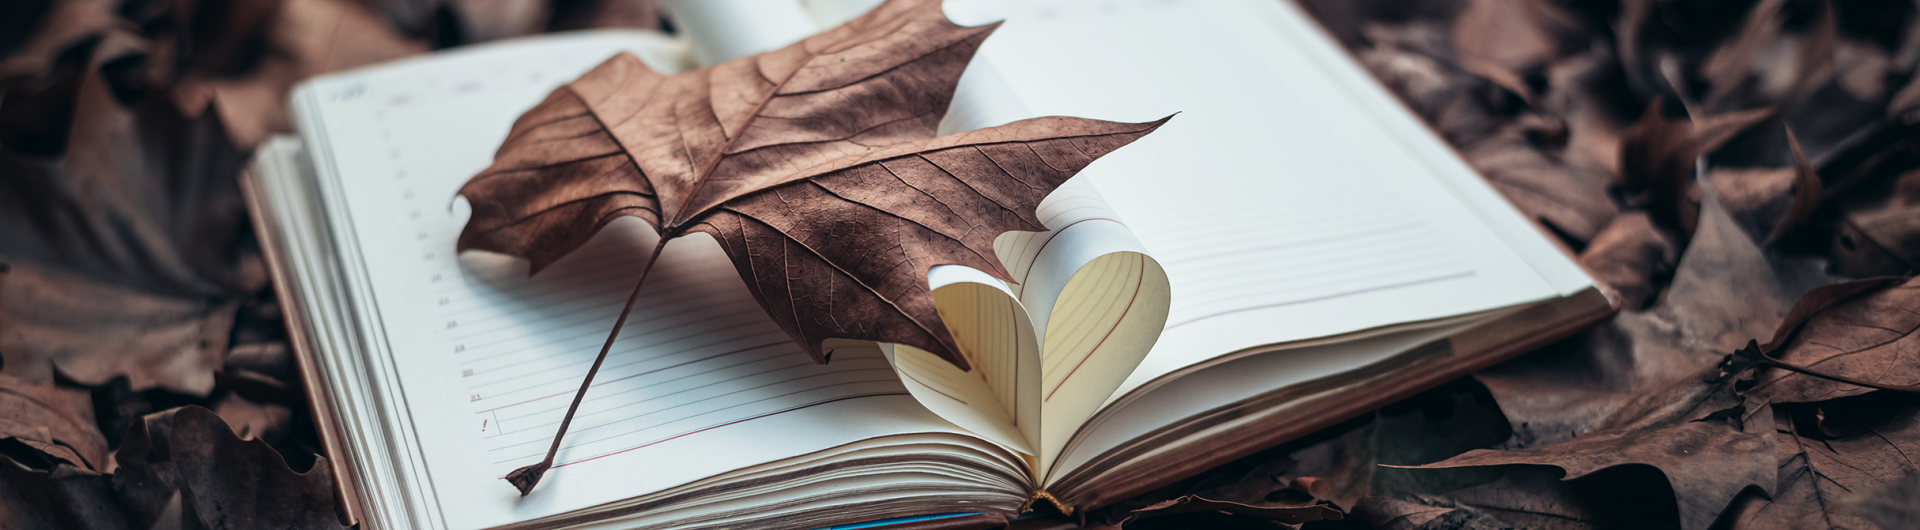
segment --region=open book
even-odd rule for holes
[[[956,2],[946,10],[963,25],[1006,20],[965,73],[942,132],[966,130],[1047,114],[1139,122],[1182,113],[1158,131],[1096,162],[1039,206],[1048,232],[1005,234],[994,247],[1017,284],[958,266],[935,267],[928,279],[941,314],[973,368],[969,372],[912,347],[842,341],[826,365],[815,364],[758,306],[720,247],[707,236],[689,236],[666,251],[580,409],[552,472],[525,498],[501,477],[541,458],[656,234],[638,219],[623,219],[535,277],[514,257],[452,250],[470,211],[454,191],[489,162],[515,119],[551,91],[619,52],[630,52],[658,71],[673,72],[783,46],[863,12],[874,0],[670,2],[682,39],[644,32],[598,31],[518,40],[411,59],[308,81],[292,97],[299,137],[267,142],[243,184],[309,383],[307,387],[350,514],[367,528],[741,527],[808,528],[918,514],[1094,509],[1345,419],[1568,334],[1613,312],[1613,305],[1578,268],[1359,67],[1294,4],[1270,0]]]

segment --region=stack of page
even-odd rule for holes
[[[857,0],[669,2],[681,38],[633,31],[578,32],[483,45],[312,79],[292,96],[299,134],[266,143],[244,182],[348,510],[366,528],[809,528],[917,514],[1095,509],[1337,422],[1574,332],[1611,314],[1615,306],[1543,233],[1521,216],[1292,3],[1272,0],[954,1],[946,13],[962,25],[1006,20],[969,65],[941,130],[964,131],[1036,116],[1065,115],[1138,122],[1179,114],[1156,132],[1095,162],[1039,206],[1048,232],[1004,234],[994,246],[1015,284],[961,266],[936,267],[928,279],[941,314],[973,367],[968,371],[912,347],[841,341],[828,364],[815,364],[759,307],[717,242],[702,234],[683,238],[662,255],[543,482],[524,498],[502,476],[541,459],[657,235],[637,218],[616,221],[563,260],[529,278],[525,260],[454,249],[470,210],[455,191],[489,163],[515,119],[554,89],[623,51],[668,74],[781,47],[858,15],[877,2]]]

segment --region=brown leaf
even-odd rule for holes
[[[1864,260],[1849,260],[1851,272],[1858,274],[1899,274],[1914,269],[1920,261],[1920,170],[1914,170],[1863,187],[1839,202],[1843,226],[1851,231],[1842,234],[1841,245],[1848,247],[1840,250],[1858,253],[1873,249],[1894,260],[1883,264],[1870,264]]]
[[[257,64],[240,72],[200,73],[189,72],[177,79],[170,89],[173,100],[191,115],[210,107],[218,111],[229,137],[242,149],[249,150],[273,132],[292,132],[290,114],[285,105],[293,84],[312,76],[425,52],[426,44],[400,35],[388,25],[348,0],[280,0],[270,18],[260,24],[267,29],[256,53],[264,54]]]
[[[1342,512],[1327,506],[1317,505],[1308,506],[1274,507],[1257,506],[1233,502],[1212,500],[1197,496],[1183,496],[1132,511],[1119,525],[1125,529],[1130,523],[1164,516],[1193,513],[1223,512],[1229,514],[1264,519],[1286,524],[1298,524],[1311,521],[1337,521],[1343,518]]]
[[[1884,529],[1920,527],[1920,473],[1915,473],[1864,491],[1856,491],[1846,502],[1844,512],[1868,520]]]
[[[1766,352],[1781,361],[1837,375],[1896,385],[1920,385],[1920,332],[1920,279],[1909,279],[1894,286],[1894,280],[1878,279],[1833,286],[1809,294],[1793,312],[1806,315],[1803,321],[1789,319],[1775,335]],[[1783,371],[1763,373],[1751,394],[1779,403],[1821,401],[1867,393],[1874,389]]]
[[[149,96],[124,105],[104,75],[96,70],[80,85],[71,138],[57,160],[0,151],[0,219],[0,260],[12,265],[12,272],[1,275],[0,311],[11,328],[0,340],[8,361],[4,371],[36,384],[51,383],[53,369],[84,384],[99,384],[118,376],[128,376],[138,389],[162,387],[185,393],[206,394],[226,342],[237,298],[265,286],[265,272],[257,252],[248,250],[244,209],[234,177],[245,157],[224,137],[216,111],[193,119],[180,115],[170,102]],[[138,53],[111,38],[95,51],[97,59]]]
[[[902,343],[920,347],[966,367],[932,304],[925,271],[938,264],[962,264],[1008,278],[992,251],[993,237],[1008,230],[1042,230],[1033,210],[1042,197],[1095,159],[1153,130],[1165,121],[1131,124],[1062,117],[1041,118],[932,139],[963,67],[994,26],[964,27],[950,23],[932,0],[894,0],[849,23],[781,49],[670,77],[655,73],[630,54],[620,54],[553,94],[518,120],[491,166],[461,188],[475,212],[459,239],[459,248],[495,251],[528,258],[536,272],[585,242],[598,229],[620,215],[636,216],[655,226],[664,241],[698,230],[718,238],[760,304],[818,361],[826,361],[820,341],[832,337]]]
[[[444,0],[448,13],[457,20],[459,32],[457,38],[444,39],[454,43],[463,44],[483,42],[538,33],[546,28],[552,8],[550,0]]]
[[[1695,174],[1696,161],[1739,133],[1771,116],[1771,109],[1756,109],[1682,121],[1668,119],[1661,114],[1662,99],[1656,97],[1649,105],[1640,122],[1629,128],[1622,136],[1621,165],[1624,180],[1630,188],[1646,192],[1649,211],[1656,223],[1676,233],[1691,234],[1698,221],[1698,210],[1687,199],[1687,190]]]
[[[1467,0],[1465,8],[1453,22],[1453,44],[1461,67],[1529,99],[1534,97],[1533,91],[1523,79],[1523,73],[1538,69],[1551,60],[1585,42],[1587,35],[1578,20],[1553,3],[1536,0]]]
[[[311,470],[302,474],[289,469],[281,456],[264,442],[240,440],[218,416],[202,407],[188,406],[149,415],[136,422],[115,456],[120,466],[112,481],[130,522],[139,529],[152,526],[177,496],[183,515],[201,528],[341,528],[334,506],[333,478],[325,458],[318,459]]]
[[[1415,496],[1410,501],[1383,497],[1370,497],[1363,499],[1355,506],[1354,516],[1378,530],[1504,530],[1513,526],[1495,516],[1467,506],[1463,506],[1445,498],[1426,496]]]
[[[1475,374],[1494,396],[1513,427],[1514,437],[1506,447],[1523,448],[1562,441],[1598,429],[1639,395],[1660,390],[1715,363],[1753,339],[1771,335],[1800,295],[1835,280],[1821,272],[1819,260],[1768,255],[1720,207],[1716,197],[1703,204],[1701,224],[1677,265],[1672,283],[1654,307],[1640,312],[1624,312],[1610,321],[1562,342]]]
[[[48,458],[85,470],[100,472],[108,470],[108,442],[94,424],[93,408],[90,394],[82,389],[66,386],[32,384],[0,373],[0,440],[11,439],[39,452]],[[40,467],[49,469],[55,467],[51,462]],[[0,322],[0,329],[4,329],[4,322]]]
[[[54,530],[73,529],[110,530],[130,528],[116,501],[109,476],[62,464],[46,472],[32,469],[0,454],[0,526],[10,529],[35,530]]]
[[[51,76],[57,63],[80,47],[96,42],[110,29],[116,26],[113,3],[106,0],[57,0],[40,2],[12,2],[0,10],[6,22],[0,22],[0,88],[24,78],[41,78]],[[0,94],[12,91],[0,90]]]
[[[1668,236],[1656,228],[1644,212],[1635,211],[1616,216],[1609,225],[1596,236],[1579,256],[1579,263],[1594,275],[1594,279],[1614,289],[1625,302],[1625,308],[1629,310],[1645,309],[1653,305],[1659,288],[1655,285],[1659,279],[1672,276],[1678,253],[1673,242]]]
[[[1433,520],[1456,510],[1456,508],[1445,506],[1436,506],[1415,502],[1382,497],[1367,497],[1359,501],[1355,506],[1353,515],[1373,528],[1380,530],[1415,530]]]
[[[1839,39],[1831,3],[1821,3],[1819,18],[1805,33],[1783,33],[1789,16],[1785,0],[1764,0],[1750,7],[1737,34],[1713,52],[1702,66],[1701,74],[1709,90],[1700,106],[1708,112],[1722,112],[1759,105],[1771,105],[1784,108],[1795,108],[1836,75],[1835,60]]]
[[[660,29],[662,15],[659,4],[653,0],[555,0],[553,13],[547,31],[563,31],[598,28]]]
[[[1544,465],[1562,468],[1569,480],[1617,466],[1637,464],[1655,466],[1667,476],[1679,504],[1682,527],[1691,530],[1705,530],[1742,490],[1749,487],[1771,488],[1777,478],[1770,458],[1774,451],[1772,411],[1764,409],[1748,414],[1732,396],[1729,378],[1711,370],[1666,391],[1649,395],[1609,419],[1605,428],[1565,442],[1517,451],[1475,450],[1441,462],[1409,468],[1428,469],[1519,464]]]
[[[1744,530],[1801,529],[1867,529],[1873,527],[1846,509],[1843,501],[1856,493],[1867,491],[1920,471],[1911,458],[1920,448],[1920,410],[1909,406],[1892,421],[1857,435],[1833,439],[1814,440],[1785,429],[1774,434],[1778,451],[1778,481],[1768,500],[1754,499],[1736,506],[1727,517],[1733,521],[1732,528]],[[1909,528],[1903,525],[1882,528]]]
[[[1634,515],[1631,510],[1616,506],[1603,506],[1574,488],[1570,482],[1561,480],[1558,472],[1546,467],[1530,466],[1508,466],[1501,480],[1446,493],[1444,497],[1460,506],[1488,513],[1511,526],[1536,530],[1583,530],[1603,528]],[[1621,489],[1633,486],[1619,483],[1607,483],[1594,486]],[[1653,521],[1635,520],[1634,523],[1653,523]],[[1631,527],[1645,527],[1651,524],[1639,524]]]
[[[1507,132],[1478,143],[1463,153],[1468,162],[1486,178],[1488,182],[1519,210],[1549,227],[1556,233],[1579,244],[1588,244],[1620,213],[1618,206],[1608,198],[1606,190],[1615,180],[1611,175],[1591,168],[1572,166],[1546,155],[1520,132]]]

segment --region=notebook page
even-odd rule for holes
[[[1331,43],[1317,33],[1274,21],[1304,14],[1269,0],[1064,0],[1037,2],[953,2],[946,10],[963,24],[1003,17],[1008,21],[981,49],[1034,112],[1139,121],[1180,113],[1163,128],[1087,168],[1096,185],[1168,272],[1174,292],[1170,316],[1156,347],[1115,395],[1180,367],[1245,348],[1499,308],[1556,296],[1560,292],[1437,175],[1455,168],[1436,168],[1430,150],[1412,150],[1405,144],[1437,141],[1404,111],[1382,112],[1398,104],[1376,88],[1370,92],[1330,81],[1320,57]]]
[[[969,290],[991,297],[1002,291],[1015,300],[980,303],[946,292],[961,275],[941,273],[956,266],[937,267],[929,276],[942,314],[966,350],[972,335],[1007,338],[1032,334],[1045,343],[1021,348],[1038,350],[1040,359],[1021,358],[1021,363],[979,363],[1002,369],[961,372],[910,348],[895,348],[893,359],[917,397],[948,419],[981,433],[1024,433],[1044,470],[1080,423],[1092,414],[1149,350],[1165,321],[1168,291],[1164,272],[1082,172],[1038,203],[1036,213],[1047,232],[1009,232],[996,238],[994,250],[1014,281],[1003,287],[983,272],[971,271],[968,281],[983,284]],[[967,65],[939,129],[940,135],[971,130],[1037,117],[1008,86],[989,59],[978,56]],[[851,19],[880,4],[878,0],[811,0],[804,2],[817,25],[823,30]],[[1008,327],[1006,315],[1023,311],[1032,325]],[[985,404],[1003,405],[1007,413],[983,409]],[[1037,433],[1030,417],[1044,418]],[[983,310],[987,312],[974,318],[954,318]],[[982,356],[992,358],[1010,351],[995,350]],[[1008,374],[1006,368],[1031,365]],[[964,381],[985,376],[985,382]]]
[[[759,309],[715,241],[701,235],[670,243],[572,426],[556,464],[533,495],[522,497],[500,477],[513,469],[539,460],[638,272],[637,256],[654,240],[651,229],[635,219],[615,222],[582,249],[530,280],[524,262],[496,255],[452,252],[468,212],[453,194],[470,176],[487,166],[513,120],[556,87],[624,48],[659,68],[677,68],[679,44],[653,36],[600,32],[507,43],[318,79],[296,93],[296,115],[314,156],[349,272],[349,289],[363,295],[372,335],[370,356],[382,367],[405,434],[425,460],[415,490],[439,510],[414,516],[413,525],[462,529],[495,526],[617,501],[761,462],[771,462],[878,436],[915,432],[959,432],[913,402],[876,349],[846,351],[825,366],[815,365]]]

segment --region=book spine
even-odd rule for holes
[[[281,303],[281,308],[306,400],[326,457],[325,461],[334,479],[336,512],[344,526],[359,526],[363,518],[356,482],[350,466],[344,457],[347,453],[338,430],[338,422],[315,359],[311,329],[307,324],[297,290],[289,277],[284,246],[277,224],[266,208],[270,201],[258,184],[255,167],[263,160],[258,155],[253,165],[240,174],[239,183],[245,205],[264,256],[271,281]]]

